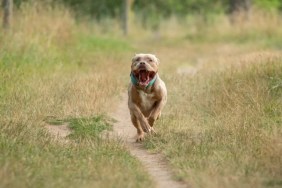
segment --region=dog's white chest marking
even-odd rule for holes
[[[141,107],[145,110],[150,110],[153,106],[155,102],[154,98],[153,100],[154,95],[152,94],[148,94],[142,91],[139,91],[139,95],[141,99]]]

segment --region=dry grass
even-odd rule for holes
[[[259,65],[257,64],[246,66],[243,69],[234,67],[232,69],[206,76],[202,76],[188,80],[184,80],[180,78],[176,79],[170,80],[171,85],[176,82],[180,85],[171,88],[173,93],[177,93],[177,96],[171,96],[171,103],[167,109],[168,116],[161,121],[159,126],[165,128],[161,133],[161,139],[148,144],[165,151],[163,152],[170,158],[173,165],[180,169],[180,178],[194,182],[196,187],[263,187],[269,184],[273,184],[277,186],[281,185],[281,136],[282,132],[280,127],[281,121],[281,69],[282,64],[281,59],[273,59]]]
[[[118,95],[125,86],[122,82],[125,78],[126,69],[123,65],[127,60],[132,48],[125,40],[105,37],[93,37],[85,27],[82,32],[68,11],[63,8],[46,8],[39,4],[33,4],[24,6],[15,16],[14,26],[7,34],[1,31],[0,40],[1,45],[0,50],[0,133],[0,187],[131,187],[135,186],[140,187],[152,186],[152,182],[144,171],[139,162],[128,153],[118,141],[102,140],[96,132],[105,129],[103,123],[106,119],[96,120],[95,117],[100,116],[113,108],[112,103],[118,99]],[[67,145],[60,144],[47,133],[44,127],[46,117],[72,121],[76,120],[76,128],[73,124],[74,133],[69,139],[74,140]]]
[[[198,40],[191,39],[176,43],[169,41],[169,48],[159,44],[152,47],[160,57],[162,69],[160,72],[167,84],[169,95],[168,103],[161,119],[156,126],[159,136],[148,138],[145,143],[147,148],[164,153],[168,158],[173,166],[178,178],[187,181],[195,187],[280,187],[282,175],[281,167],[282,163],[281,159],[282,149],[281,145],[282,131],[281,126],[282,101],[281,94],[282,63],[281,48],[273,44],[271,39],[266,39],[263,43],[241,32],[236,34],[236,29],[232,32],[223,32],[218,35],[228,37],[235,35],[235,40],[219,40],[216,30],[208,28],[209,34]],[[281,31],[275,29],[274,24],[271,33],[276,33],[270,36],[278,40],[282,35]],[[264,33],[265,26],[259,29],[249,24],[248,30]],[[241,44],[237,42],[238,37],[246,37]],[[194,76],[190,75],[190,69],[196,70]],[[273,24],[271,21],[264,24]],[[180,68],[182,74],[178,74]],[[192,37],[197,38],[197,34]]]

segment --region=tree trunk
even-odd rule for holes
[[[129,15],[130,4],[129,0],[123,0],[123,20],[122,18],[123,22],[122,20],[123,24],[123,32],[126,37],[128,35]]]
[[[4,29],[8,29],[9,28],[11,24],[12,14],[13,4],[13,0],[2,0],[3,12],[4,12],[3,17],[3,27]]]
[[[229,0],[229,8],[230,20],[232,24],[236,23],[239,20],[243,18],[243,21],[248,20],[250,16],[251,7],[252,3],[252,0]]]

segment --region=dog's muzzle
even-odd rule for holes
[[[150,82],[151,81],[155,78],[156,74],[156,72],[152,71],[148,71],[145,66],[142,65],[141,64],[137,70],[133,72],[134,77],[137,79],[139,87],[140,86],[147,86]]]

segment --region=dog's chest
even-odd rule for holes
[[[140,103],[140,107],[141,105],[142,109],[146,111],[151,109],[153,106],[155,102],[154,95],[155,94],[148,94],[142,91],[139,91],[140,101],[141,99]]]

